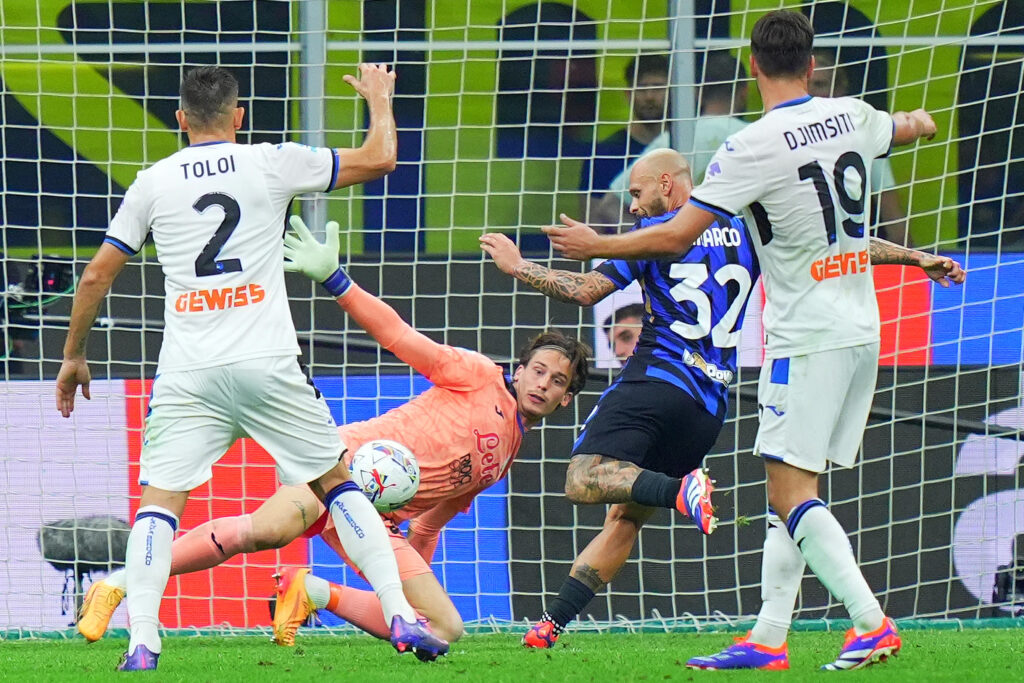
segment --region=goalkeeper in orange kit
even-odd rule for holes
[[[450,642],[463,635],[462,619],[429,567],[442,527],[459,512],[467,510],[476,495],[506,475],[519,450],[524,432],[570,401],[586,382],[589,346],[557,332],[544,332],[528,342],[511,377],[483,354],[434,342],[405,323],[390,306],[353,283],[338,265],[338,224],[329,223],[327,244],[319,244],[298,217],[291,218],[293,233],[286,238],[286,266],[324,284],[345,311],[383,346],[431,381],[435,386],[407,403],[371,420],[338,427],[347,463],[362,444],[373,439],[391,439],[411,449],[420,464],[421,482],[416,495],[404,508],[383,515],[389,527],[404,591],[411,605],[428,621],[434,634]],[[208,569],[242,553],[282,547],[300,536],[318,534],[347,562],[332,521],[308,487],[284,486],[252,514],[209,521],[177,539],[172,546],[171,575]],[[380,638],[390,637],[379,602],[374,592],[331,584],[301,568],[287,568],[280,572],[274,630],[276,643],[292,646],[297,629],[314,609],[326,609]],[[77,628],[90,641],[101,637],[124,594],[123,571],[117,571],[89,588]],[[403,536],[396,524],[409,520],[408,536]]]

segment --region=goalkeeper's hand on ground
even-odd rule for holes
[[[345,270],[339,265],[338,253],[339,247],[339,224],[333,220],[326,224],[326,243],[320,244],[299,216],[291,216],[289,222],[291,229],[284,237],[284,270],[294,272],[299,272],[313,280],[320,283],[335,297],[340,297],[348,290],[352,282]]]

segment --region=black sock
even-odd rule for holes
[[[631,493],[632,501],[638,504],[652,507],[675,508],[676,499],[682,484],[682,479],[670,477],[664,474],[643,469],[632,486]]]
[[[595,596],[595,592],[574,577],[569,576],[564,581],[556,598],[552,600],[544,614],[561,630],[577,616]]]

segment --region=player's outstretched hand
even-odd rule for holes
[[[481,248],[492,257],[496,266],[505,274],[512,275],[515,267],[524,261],[520,251],[513,241],[505,235],[500,233],[486,233],[479,238]]]
[[[564,226],[548,226],[543,228],[554,248],[567,258],[575,260],[586,260],[598,255],[598,248],[601,238],[594,230],[587,225],[570,217],[563,213],[559,217]]]
[[[965,281],[966,273],[958,262],[951,258],[937,255],[928,255],[920,260],[920,266],[930,278],[944,287],[949,287],[950,283],[959,285]]]
[[[393,70],[389,71],[387,64],[377,64],[361,63],[359,67],[360,74],[359,78],[349,74],[343,75],[343,80],[354,88],[368,103],[373,104],[376,99],[383,98],[389,101],[394,92],[396,74]]]
[[[56,407],[63,417],[68,418],[73,411],[78,386],[82,386],[82,394],[87,400],[91,400],[90,386],[91,374],[85,359],[65,359],[59,371],[56,382]]]
[[[289,218],[290,230],[284,237],[284,270],[292,272],[300,272],[316,282],[325,282],[339,267],[339,224],[333,220],[326,224],[326,242],[322,244],[311,234],[301,217],[294,215]]]

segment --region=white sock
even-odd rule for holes
[[[406,621],[415,622],[416,614],[404,595],[395,556],[385,527],[377,511],[354,482],[352,488],[339,492],[331,502],[329,508],[341,544],[352,561],[374,589],[380,601],[386,621],[389,625],[395,615],[401,615]]]
[[[117,588],[124,590],[127,584],[126,570],[122,568],[111,572],[105,577],[102,580],[108,584]]]
[[[810,568],[833,596],[845,605],[858,635],[877,629],[883,624],[884,616],[879,604],[858,567],[845,531],[820,499],[813,499],[796,506],[790,513],[786,523],[789,531]]]
[[[138,511],[127,542],[125,570],[126,574],[127,604],[130,626],[130,640],[128,652],[132,653],[141,643],[151,651],[158,654],[161,650],[159,631],[159,607],[169,576],[171,561],[171,545],[179,519],[169,511],[159,506],[145,506]]]
[[[766,537],[763,548],[762,569],[762,605],[750,637],[750,641],[774,648],[781,647],[786,641],[796,600],[806,565],[804,558],[796,544],[789,535],[782,520],[773,513],[769,513]]]
[[[310,574],[306,574],[304,578],[305,588],[308,596],[317,610],[326,608],[330,598],[330,586],[328,581]]]

